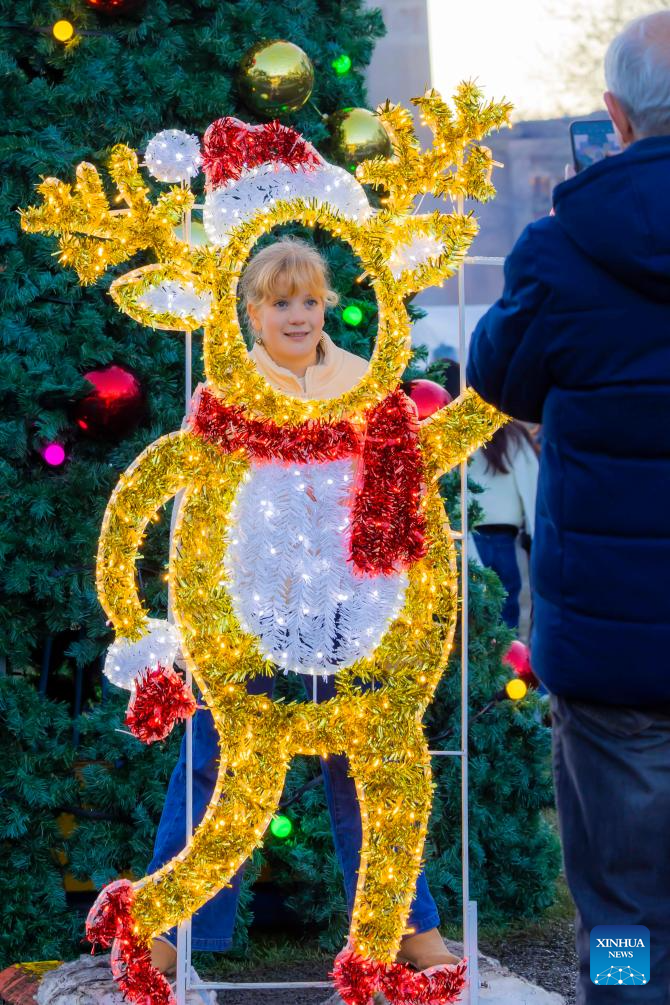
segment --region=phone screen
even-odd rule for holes
[[[570,126],[570,133],[575,171],[578,172],[604,158],[621,152],[612,123],[610,119],[593,119],[572,122]]]

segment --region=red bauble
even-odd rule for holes
[[[519,640],[515,640],[510,645],[508,649],[503,656],[501,662],[512,669],[516,677],[520,678],[530,688],[535,688],[540,684],[532,669],[530,661],[530,653],[528,647]]]
[[[132,372],[118,365],[113,365],[100,369],[87,372],[84,376],[96,389],[76,403],[73,410],[76,423],[87,434],[116,438],[124,436],[137,426],[143,416],[144,408],[144,394],[139,380]]]
[[[87,6],[101,13],[108,15],[124,15],[133,11],[144,4],[146,0],[85,0]]]
[[[424,420],[441,408],[449,404],[452,398],[448,391],[439,384],[433,381],[425,379],[417,379],[405,382],[401,386],[403,391],[413,400],[417,407],[419,420]]]

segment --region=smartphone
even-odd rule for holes
[[[577,173],[589,166],[604,158],[622,152],[614,128],[610,118],[604,119],[592,119],[575,121],[570,124],[570,136],[572,148],[574,166]]]

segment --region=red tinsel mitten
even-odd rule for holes
[[[147,670],[139,677],[135,693],[131,699],[126,713],[125,722],[133,734],[145,743],[151,743],[165,738],[171,731],[177,721],[192,716],[196,708],[196,701],[190,689],[173,669],[159,664],[156,668]]]

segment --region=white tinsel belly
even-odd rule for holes
[[[257,637],[262,653],[282,668],[302,673],[331,674],[372,653],[402,605],[407,585],[406,574],[364,576],[357,574],[349,557],[354,473],[353,461],[345,460],[292,466],[276,463],[253,465],[233,504],[225,560],[235,612],[243,629]]]

